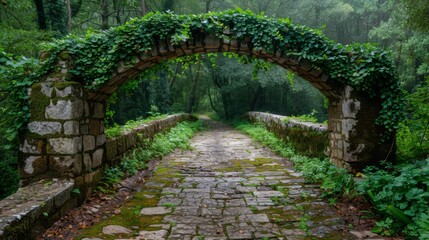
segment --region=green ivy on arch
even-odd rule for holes
[[[383,126],[387,132],[386,136],[395,131],[398,123],[403,116],[403,94],[397,78],[392,58],[389,53],[371,44],[361,44],[341,45],[330,40],[319,31],[303,26],[293,24],[289,19],[275,19],[245,11],[238,9],[221,12],[216,12],[198,15],[176,15],[170,12],[164,13],[151,13],[140,19],[133,19],[124,25],[101,32],[88,31],[84,37],[70,36],[50,44],[48,50],[49,56],[44,62],[44,73],[52,71],[58,56],[66,51],[74,62],[70,72],[83,82],[89,89],[96,90],[110,79],[120,61],[131,64],[133,56],[142,55],[151,50],[155,41],[161,41],[176,44],[195,39],[201,32],[214,35],[225,40],[230,40],[231,36],[237,40],[243,40],[250,41],[252,50],[263,50],[270,54],[279,51],[285,52],[289,56],[307,60],[314,66],[320,68],[334,80],[346,85],[350,85],[357,90],[366,92],[371,97],[379,96],[382,101],[382,109],[376,123]]]

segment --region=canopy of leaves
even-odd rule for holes
[[[356,44],[344,46],[329,40],[318,31],[303,26],[293,25],[289,19],[274,19],[261,15],[256,15],[249,11],[243,11],[238,9],[215,13],[211,13],[196,15],[177,15],[170,13],[151,13],[140,19],[134,19],[124,25],[102,32],[88,32],[85,37],[69,36],[50,45],[51,56],[45,63],[45,69],[52,69],[59,53],[63,51],[68,51],[74,60],[74,67],[71,72],[84,82],[90,89],[96,89],[106,83],[110,78],[112,73],[120,62],[124,62],[132,66],[133,56],[146,56],[157,42],[169,42],[175,45],[191,40],[202,34],[212,34],[225,40],[235,39],[239,41],[246,39],[250,41],[250,47],[254,50],[263,50],[272,54],[279,52],[286,55],[308,60],[315,66],[329,74],[331,78],[343,84],[349,85],[358,90],[367,92],[371,97],[380,96],[383,102],[382,110],[377,122],[391,132],[396,129],[397,123],[402,116],[402,94],[395,73],[394,65],[389,53],[369,44]]]

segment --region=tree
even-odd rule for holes
[[[65,35],[68,33],[67,26],[67,21],[66,6],[63,0],[46,0],[46,8],[47,16],[49,20],[50,29],[59,33],[59,35]]]
[[[429,31],[429,1],[425,0],[402,0],[402,2],[405,6],[408,16],[408,24],[417,30],[427,32]]]
[[[37,14],[38,20],[39,29],[42,30],[46,30],[47,28],[47,26],[45,12],[43,1],[44,0],[33,0],[35,5]]]

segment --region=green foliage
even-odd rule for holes
[[[287,116],[282,119],[283,122],[288,123],[291,121],[289,120],[293,120],[301,122],[306,122],[317,123],[318,121],[318,120],[315,116],[314,118],[314,114],[303,114],[305,115],[295,116]]]
[[[136,174],[138,171],[146,168],[146,163],[150,160],[156,158],[162,158],[177,148],[184,149],[189,149],[189,140],[196,131],[200,130],[202,125],[200,121],[194,122],[181,122],[171,129],[166,133],[159,133],[155,135],[153,139],[147,139],[147,142],[144,148],[135,149],[128,155],[123,158],[118,166],[108,168],[104,171],[103,178],[103,182],[99,185],[98,189],[103,192],[109,192],[109,187],[116,183],[120,182],[124,177]]]
[[[65,6],[64,2],[61,0],[47,0],[45,5],[49,24],[51,28],[51,30],[57,32],[59,37],[67,34],[68,33],[67,26],[67,18]]]
[[[150,57],[153,46],[162,42],[170,42],[178,45],[186,41],[196,40],[201,34],[213,34],[227,40],[231,38],[241,41],[249,41],[248,46],[256,51],[263,49],[269,53],[286,52],[290,56],[310,61],[317,68],[323,69],[333,80],[353,86],[356,90],[365,91],[373,97],[381,94],[382,108],[377,123],[385,127],[387,134],[383,135],[387,137],[396,130],[398,121],[403,117],[402,110],[403,103],[401,90],[397,80],[392,59],[388,53],[370,44],[353,44],[345,46],[332,42],[315,30],[303,26],[293,25],[289,19],[273,19],[260,15],[256,15],[249,11],[235,10],[229,10],[224,12],[198,15],[175,15],[171,13],[151,13],[140,19],[134,19],[122,26],[103,32],[88,32],[85,37],[70,36],[55,43],[50,46],[51,58],[46,62],[45,67],[50,68],[60,52],[65,50],[70,53],[75,62],[72,72],[85,82],[88,87],[95,89],[107,82],[121,61],[131,67],[134,56]],[[230,31],[231,35],[224,33]]]
[[[411,94],[409,94],[407,100],[409,117],[400,123],[397,135],[398,158],[403,161],[406,161],[410,159],[423,159],[429,157],[429,77],[427,77],[425,82],[418,86],[415,92]]]
[[[409,24],[410,25],[416,29],[427,32],[429,31],[429,27],[428,23],[429,19],[429,2],[424,0],[401,0],[401,2],[405,5],[407,12],[409,16],[408,22]]]
[[[33,77],[38,68],[35,60],[22,57],[17,59],[10,54],[6,53],[0,47],[0,198],[4,198],[17,190],[19,181],[17,158],[18,142],[17,135],[29,118],[29,113],[27,89],[33,84]]]
[[[305,178],[307,182],[316,183],[321,183],[321,187],[324,191],[324,197],[353,196],[355,193],[354,188],[356,187],[352,175],[347,173],[346,169],[338,168],[330,163],[328,159],[308,158],[310,157],[303,156],[296,154],[291,144],[283,141],[270,132],[262,125],[256,125],[240,122],[235,124],[237,129],[251,136],[255,140],[268,147],[281,156],[290,159],[294,164],[295,169],[301,172]]]
[[[40,44],[44,42],[52,40],[52,32],[43,32],[34,30],[30,30],[16,29],[6,26],[0,25],[0,27],[2,30],[0,34],[0,48],[6,49],[10,54],[17,55],[21,55],[29,57],[37,57],[37,56],[42,48]]]
[[[141,118],[134,120],[130,120],[126,122],[126,124],[121,126],[117,124],[111,127],[105,129],[105,135],[110,138],[119,136],[126,132],[128,132],[140,125],[156,120],[162,119],[169,115],[163,114],[164,115],[156,114],[152,116],[147,118],[141,119]]]
[[[374,206],[374,209],[381,215],[382,219],[372,231],[385,235],[390,236],[402,231],[410,237],[415,237],[427,235],[428,226],[427,221],[427,215],[429,207],[429,158],[424,161],[420,161],[412,164],[404,164],[393,167],[390,172],[374,168],[367,168],[365,171],[364,180],[358,183],[358,188],[361,193],[367,195]]]
[[[7,129],[3,137],[10,141],[17,138],[18,131],[30,117],[28,103],[29,96],[27,94],[27,89],[34,83],[34,77],[37,73],[38,67],[36,60],[23,57],[15,59],[13,56],[4,52],[0,48],[0,98],[1,102],[0,109],[1,113],[0,126],[1,129]]]

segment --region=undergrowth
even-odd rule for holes
[[[374,214],[381,219],[376,225],[373,231],[382,235],[392,236],[402,231],[409,239],[429,239],[429,157],[428,159],[412,163],[402,164],[394,166],[386,166],[386,169],[380,169],[373,167],[368,167],[364,173],[364,180],[358,184],[358,189],[360,193],[366,195],[373,205]]]
[[[359,194],[364,195],[373,205],[370,215],[379,219],[372,231],[383,236],[394,236],[402,233],[407,239],[429,239],[429,159],[393,166],[385,163],[382,169],[371,167],[366,168],[361,181],[355,181],[352,175],[330,163],[328,159],[311,158],[296,154],[291,144],[283,141],[276,137],[274,133],[269,132],[263,124],[252,124],[245,122],[235,123],[236,128],[251,136],[255,140],[268,147],[281,156],[289,159],[294,163],[294,167],[303,174],[307,182],[319,183],[324,191],[323,196],[329,198],[330,202],[334,202],[337,197],[353,197]]]
[[[288,143],[276,137],[274,133],[270,132],[261,124],[251,124],[247,122],[240,122],[235,124],[236,128],[249,135],[255,140],[272,149],[276,153],[281,156],[290,159],[294,164],[295,168],[303,174],[307,182],[312,183],[321,183],[321,187],[324,191],[323,195],[325,197],[334,199],[335,197],[344,196],[353,196],[355,193],[355,185],[352,175],[347,173],[345,169],[338,168],[331,164],[327,158],[322,159],[303,156],[296,153],[291,143]]]
[[[167,114],[162,114],[160,115],[154,115],[147,118],[139,118],[135,120],[131,120],[127,121],[125,125],[121,125],[115,124],[114,126],[110,127],[105,130],[105,135],[110,138],[119,136],[126,132],[130,131],[135,128],[143,124],[147,123],[151,121],[162,119],[168,116]]]
[[[134,175],[139,171],[148,168],[146,164],[150,159],[161,158],[175,150],[176,148],[185,149],[190,149],[189,141],[195,132],[203,128],[200,121],[195,122],[182,122],[178,124],[167,133],[159,133],[154,136],[152,140],[148,138],[144,148],[139,148],[134,150],[129,154],[123,157],[119,165],[105,169],[103,176],[103,181],[98,185],[97,189],[102,192],[106,193],[112,191],[112,186],[115,184],[120,182],[123,178]]]

